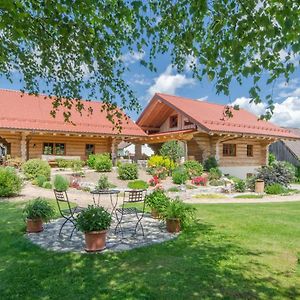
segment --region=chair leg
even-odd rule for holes
[[[60,230],[59,231],[59,237],[61,234],[61,232],[66,223],[70,220],[69,219],[65,219],[65,220],[61,226]]]
[[[121,232],[123,238],[123,230],[121,224],[123,217],[123,212],[121,215],[120,220],[117,213],[116,214],[116,218],[118,223],[117,224],[115,228],[115,234],[117,234],[117,229],[119,228]]]
[[[140,225],[140,226],[142,230],[142,234],[144,237],[144,231],[143,226],[141,220],[142,222],[143,215],[143,213],[141,217],[139,217],[137,212],[136,211],[136,216],[138,221],[137,222],[135,228],[135,234],[137,234],[137,229],[139,225]]]

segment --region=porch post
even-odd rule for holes
[[[140,159],[142,158],[142,145],[140,144],[135,144],[135,152],[134,161],[136,162]]]
[[[112,160],[114,167],[116,164],[117,157],[118,151],[118,146],[119,142],[117,142],[117,141],[113,139],[112,141],[111,148],[111,154]]]
[[[220,158],[219,149],[220,143],[218,140],[216,143],[216,152],[215,157],[217,161],[218,163]]]
[[[21,137],[21,159],[24,163],[27,159],[27,153],[28,155],[27,147],[28,149],[27,144],[27,139],[28,133],[24,132],[22,132]]]

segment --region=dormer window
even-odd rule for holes
[[[178,115],[172,115],[174,116],[170,116],[169,122],[169,126],[170,128],[174,128],[178,127]]]
[[[185,119],[184,122],[184,126],[189,126],[193,125],[193,123],[187,119]]]

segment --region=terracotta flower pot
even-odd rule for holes
[[[167,231],[171,233],[175,233],[180,232],[181,228],[180,224],[180,220],[175,218],[171,219],[167,219],[166,222]]]
[[[85,250],[88,252],[94,252],[104,250],[106,247],[106,240],[107,230],[102,230],[104,231],[100,231],[86,232],[85,234],[85,238],[86,246]]]
[[[27,219],[27,232],[30,233],[35,233],[43,231],[43,223],[42,219]]]
[[[151,210],[151,215],[154,219],[158,219],[159,218],[159,214],[157,210],[153,208]]]

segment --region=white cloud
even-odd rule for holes
[[[146,78],[145,75],[141,74],[134,74],[132,83],[144,86],[150,85],[150,83],[149,79]]]
[[[265,112],[266,106],[264,103],[255,104],[254,102],[250,103],[251,98],[241,97],[239,98],[238,98],[232,103],[233,107],[235,105],[239,105],[240,108],[243,108],[253,113],[258,116],[263,114]]]
[[[274,106],[275,106],[273,115],[270,121],[280,126],[285,127],[296,127],[300,128],[300,97],[287,97],[283,102],[279,103],[275,103]],[[232,103],[233,105],[237,104],[241,107],[253,113],[258,116],[264,113],[267,106],[265,103],[253,104],[255,103],[249,103],[250,98],[242,97],[237,99]]]
[[[299,55],[292,52],[288,53],[288,51],[284,50],[280,50],[279,53],[280,58],[281,62],[285,62],[287,56],[290,55],[290,58],[288,62],[292,63],[296,65],[299,63]]]
[[[171,94],[175,94],[175,93],[177,89],[185,86],[189,86],[195,84],[195,79],[186,77],[186,75],[180,74],[174,74],[174,71],[171,65],[169,65],[164,72],[154,79],[154,84],[148,88],[148,94],[151,96],[158,92]]]
[[[296,88],[290,91],[284,91],[280,93],[279,94],[280,97],[300,97],[300,87],[299,87],[297,88]]]
[[[126,64],[132,64],[136,62],[141,60],[145,56],[145,52],[144,51],[140,52],[134,51],[132,52],[128,52],[124,54],[121,56],[121,60]]]
[[[199,101],[204,101],[208,100],[208,96],[206,94],[206,96],[199,98],[195,99]]]
[[[277,87],[279,89],[294,89],[298,87],[300,82],[300,79],[299,78],[296,78],[292,79],[288,82],[284,81],[280,82]]]

